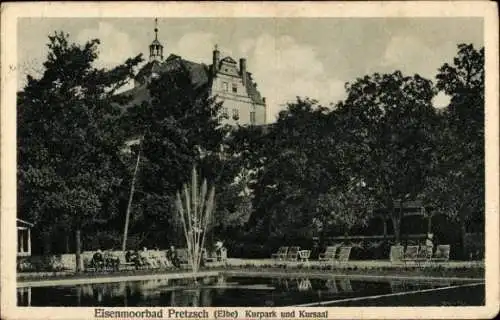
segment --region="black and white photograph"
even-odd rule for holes
[[[318,319],[374,317],[363,311],[365,307],[397,308],[419,317],[489,317],[498,312],[498,25],[495,6],[449,3],[426,13],[425,8],[398,3],[314,4],[302,15],[298,4],[221,3],[193,7],[197,4],[107,3],[8,4],[2,14],[2,41],[2,304],[9,307],[6,319],[48,318],[62,310],[74,310],[58,318],[181,319]],[[377,315],[398,318],[398,313]]]

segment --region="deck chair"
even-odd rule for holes
[[[404,247],[400,245],[395,245],[390,247],[390,259],[391,263],[395,263],[402,262],[402,261],[404,257]]]
[[[407,246],[403,259],[403,260],[405,264],[411,262],[416,263],[416,262],[418,258],[419,246],[414,245],[410,245],[408,246]]]
[[[280,247],[277,252],[271,255],[272,258],[275,259],[280,260],[284,260],[287,256],[288,251],[288,247],[286,246],[282,247]]]
[[[298,261],[299,257],[299,255],[300,247],[296,246],[292,247],[290,247],[287,253],[286,259],[290,261]]]
[[[436,247],[436,251],[431,259],[431,261],[436,262],[445,262],[449,261],[450,251],[451,248],[450,245],[439,245]]]
[[[349,259],[352,248],[351,246],[343,246],[339,248],[339,251],[337,257],[337,258],[333,261],[338,263],[347,262]]]
[[[339,246],[340,245],[335,245],[333,246],[328,246],[325,250],[325,252],[320,254],[319,257],[319,261],[325,261],[334,260],[336,257],[336,253]]]

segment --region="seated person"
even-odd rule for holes
[[[151,252],[146,249],[148,248],[144,247],[140,254],[139,254],[142,261],[143,265],[147,265],[153,268],[156,268],[157,266],[156,260],[152,259]]]
[[[138,270],[138,267],[143,265],[143,264],[137,251],[127,251],[126,255],[125,256],[126,262],[130,262],[134,263],[134,265]]]
[[[174,246],[170,246],[170,247],[167,251],[166,256],[167,254],[167,258],[174,267],[179,268],[180,268],[180,261],[177,255],[177,253]]]
[[[160,251],[157,247],[154,251],[154,256],[157,262],[158,266],[163,267],[168,267],[169,265],[169,263],[164,252]]]
[[[104,259],[105,265],[106,267],[111,269],[116,270],[119,268],[120,261],[118,257],[114,255],[111,251],[107,250],[104,254]]]
[[[91,264],[94,268],[98,269],[102,269],[104,266],[104,258],[101,250],[99,248],[96,253],[95,252],[92,258],[91,263]]]

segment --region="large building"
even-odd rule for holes
[[[210,95],[224,102],[221,111],[225,118],[224,123],[235,125],[266,125],[266,99],[258,92],[256,84],[247,68],[247,62],[245,58],[239,59],[239,63],[229,56],[221,58],[221,54],[216,44],[212,54],[212,64],[208,65],[201,63],[189,61],[175,54],[170,54],[165,60],[163,54],[164,47],[158,39],[158,28],[155,27],[155,38],[149,47],[149,62],[142,67],[135,77],[134,82],[134,88],[126,92],[133,97],[132,105],[138,103],[149,97],[147,85],[150,80],[162,73],[182,67],[186,68],[189,72],[194,87],[200,87],[204,86],[210,90]]]

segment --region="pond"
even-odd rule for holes
[[[132,307],[155,306],[174,306],[179,307],[194,306],[207,307],[230,306],[260,306],[264,307],[281,306],[313,306],[317,305],[334,306],[437,306],[456,305],[479,306],[485,304],[485,290],[484,283],[470,283],[442,280],[427,280],[375,279],[357,278],[353,276],[345,276],[324,278],[249,277],[221,275],[199,279],[196,285],[192,279],[161,279],[142,281],[130,281],[111,283],[17,288],[17,301],[19,306],[80,306],[84,307],[103,306],[112,307],[125,306]]]

